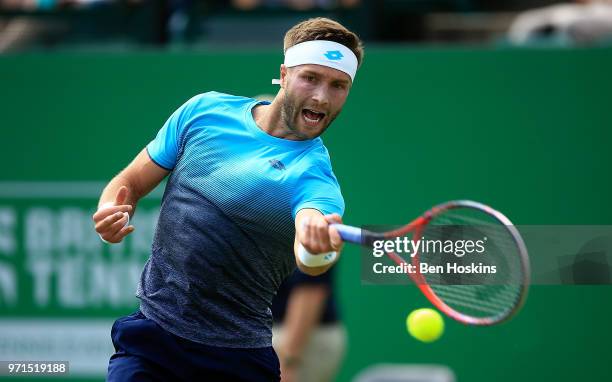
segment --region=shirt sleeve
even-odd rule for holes
[[[179,150],[181,137],[203,95],[197,95],[189,100],[181,106],[171,115],[152,141],[147,146],[147,151],[151,159],[160,166],[168,170],[172,170],[175,166],[178,159]]]
[[[299,210],[307,208],[316,209],[325,215],[329,214],[336,213],[342,216],[344,212],[345,206],[338,181],[332,171],[329,160],[320,160],[317,164],[312,166],[303,174],[298,183],[292,204],[292,212],[294,220]]]

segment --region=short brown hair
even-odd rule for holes
[[[319,17],[309,19],[299,23],[294,26],[285,34],[284,41],[284,53],[291,47],[302,42],[317,40],[324,40],[336,42],[345,46],[351,50],[357,58],[359,67],[362,62],[364,54],[363,44],[357,35],[349,30],[339,23],[333,20],[326,18]]]

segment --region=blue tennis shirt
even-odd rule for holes
[[[137,291],[142,312],[169,332],[190,340],[213,346],[251,348],[271,346],[272,300],[280,284],[296,267],[293,251],[295,215],[302,208],[314,208],[325,214],[343,213],[344,204],[338,183],[332,171],[328,153],[320,138],[304,141],[292,141],[270,136],[257,126],[252,115],[252,108],[262,102],[249,98],[210,92],[195,96],[174,112],[147,148],[150,158],[160,166],[172,171],[162,199],[160,214],[150,257],[145,265]]]

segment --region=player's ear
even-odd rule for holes
[[[287,67],[283,64],[281,64],[280,67],[280,84],[281,88],[285,88],[285,84],[287,72]]]

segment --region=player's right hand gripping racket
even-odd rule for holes
[[[439,242],[456,241],[465,238],[486,237],[486,251],[482,255],[483,262],[495,268],[495,274],[483,273],[456,274],[420,272],[420,263],[426,260],[428,265],[446,264],[455,260],[465,263],[469,256],[478,256],[478,254],[467,255],[450,259],[440,252],[433,255],[423,253],[424,246],[411,256],[401,256],[394,252],[385,252],[397,265],[414,264],[415,273],[407,273],[433,305],[446,315],[462,323],[470,325],[494,325],[507,320],[517,313],[525,302],[530,281],[530,268],[527,250],[522,238],[517,230],[506,216],[486,205],[476,202],[464,200],[457,200],[437,205],[410,223],[397,229],[382,233],[340,224],[333,224],[344,241],[371,247],[376,241],[393,239],[410,235],[413,240],[430,239],[434,245]]]

